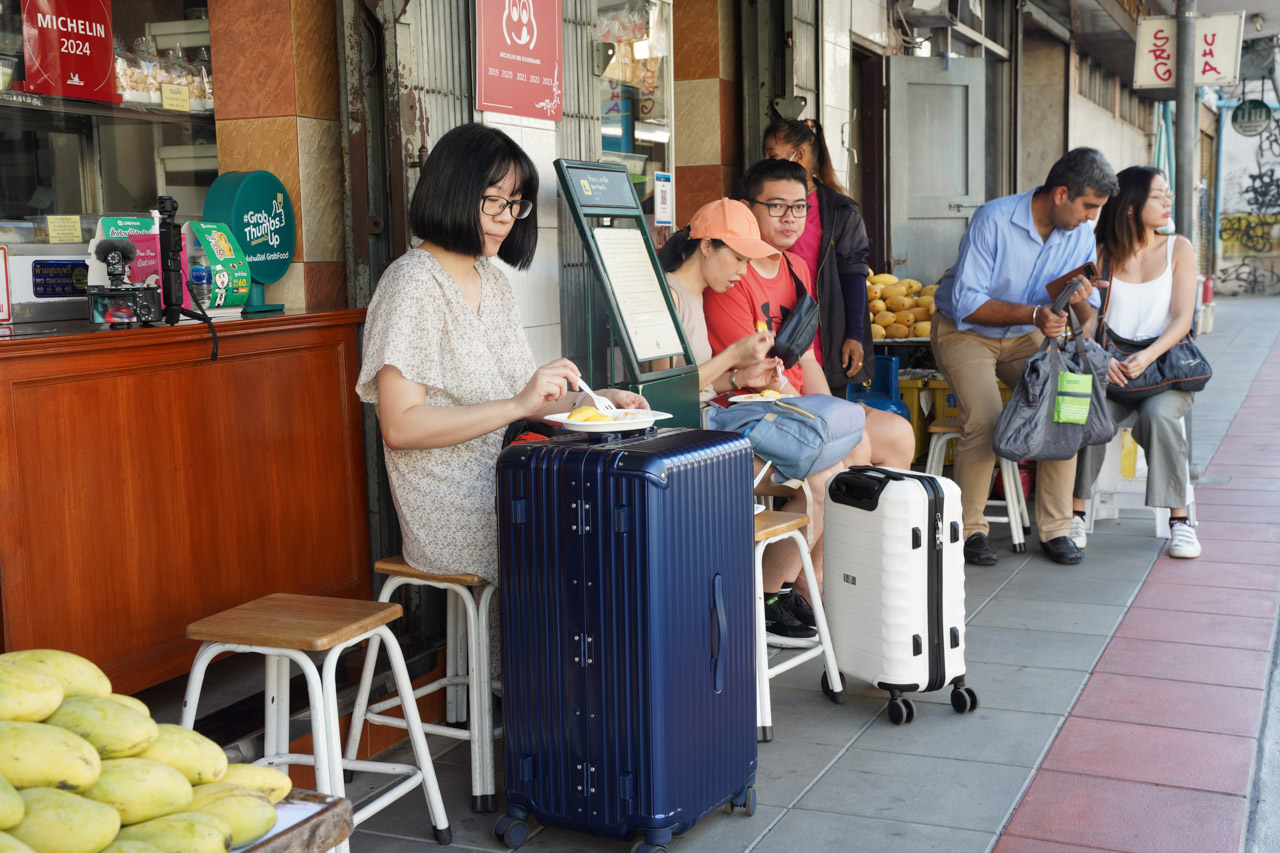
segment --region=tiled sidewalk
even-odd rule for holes
[[[993,528],[1001,564],[967,569],[968,680],[981,696],[980,710],[963,716],[952,713],[945,693],[918,698],[916,722],[895,728],[883,717],[884,698],[848,687],[844,706],[833,705],[819,692],[817,661],[773,679],[776,741],[759,745],[759,808],[754,818],[713,814],[671,844],[672,853],[874,850],[915,851],[1185,851],[1237,853],[1245,836],[1280,590],[1280,545],[1269,521],[1280,509],[1280,444],[1271,422],[1280,400],[1280,299],[1238,299],[1218,305],[1218,331],[1201,341],[1218,374],[1196,405],[1193,423],[1193,461],[1209,465],[1196,493],[1204,558],[1186,562],[1163,557],[1148,514],[1097,523],[1082,566],[1060,567],[1042,557],[1033,538],[1025,555],[1012,554],[1002,524]],[[495,815],[470,814],[466,747],[449,743],[436,763],[459,850],[504,850],[491,833]],[[360,827],[351,841],[355,853],[416,851],[431,835],[421,799],[414,793]],[[623,853],[629,845],[543,828],[521,849]]]

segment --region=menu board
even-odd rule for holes
[[[683,354],[682,344],[671,314],[668,309],[662,289],[665,285],[657,277],[640,230],[633,228],[595,227],[593,234],[620,316],[639,361]]]
[[[601,207],[611,207],[629,209],[638,209],[638,203],[628,174],[625,170],[582,168],[572,167],[567,170],[568,177],[579,205],[586,208]]]

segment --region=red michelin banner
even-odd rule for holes
[[[108,0],[22,0],[25,90],[29,92],[100,101],[119,102],[115,84],[111,14]]]
[[[562,115],[561,87],[562,33],[561,0],[476,0],[477,30],[477,108],[484,110],[559,121]]]

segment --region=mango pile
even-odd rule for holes
[[[873,323],[871,330],[873,339],[891,338],[930,337],[931,319],[935,311],[934,294],[938,285],[922,286],[920,282],[913,279],[900,279],[888,273],[870,275],[867,279],[867,294],[869,310]]]
[[[221,747],[198,733],[172,724],[156,724],[144,703],[132,697],[114,694],[107,676],[92,662],[75,654],[54,650],[29,650],[0,654],[0,853],[222,853],[262,837],[276,825],[275,804],[292,790],[288,775],[272,768],[241,764],[229,765]]]

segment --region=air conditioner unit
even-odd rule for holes
[[[911,26],[917,28],[949,28],[959,24],[959,11],[962,0],[896,0],[893,11]]]

